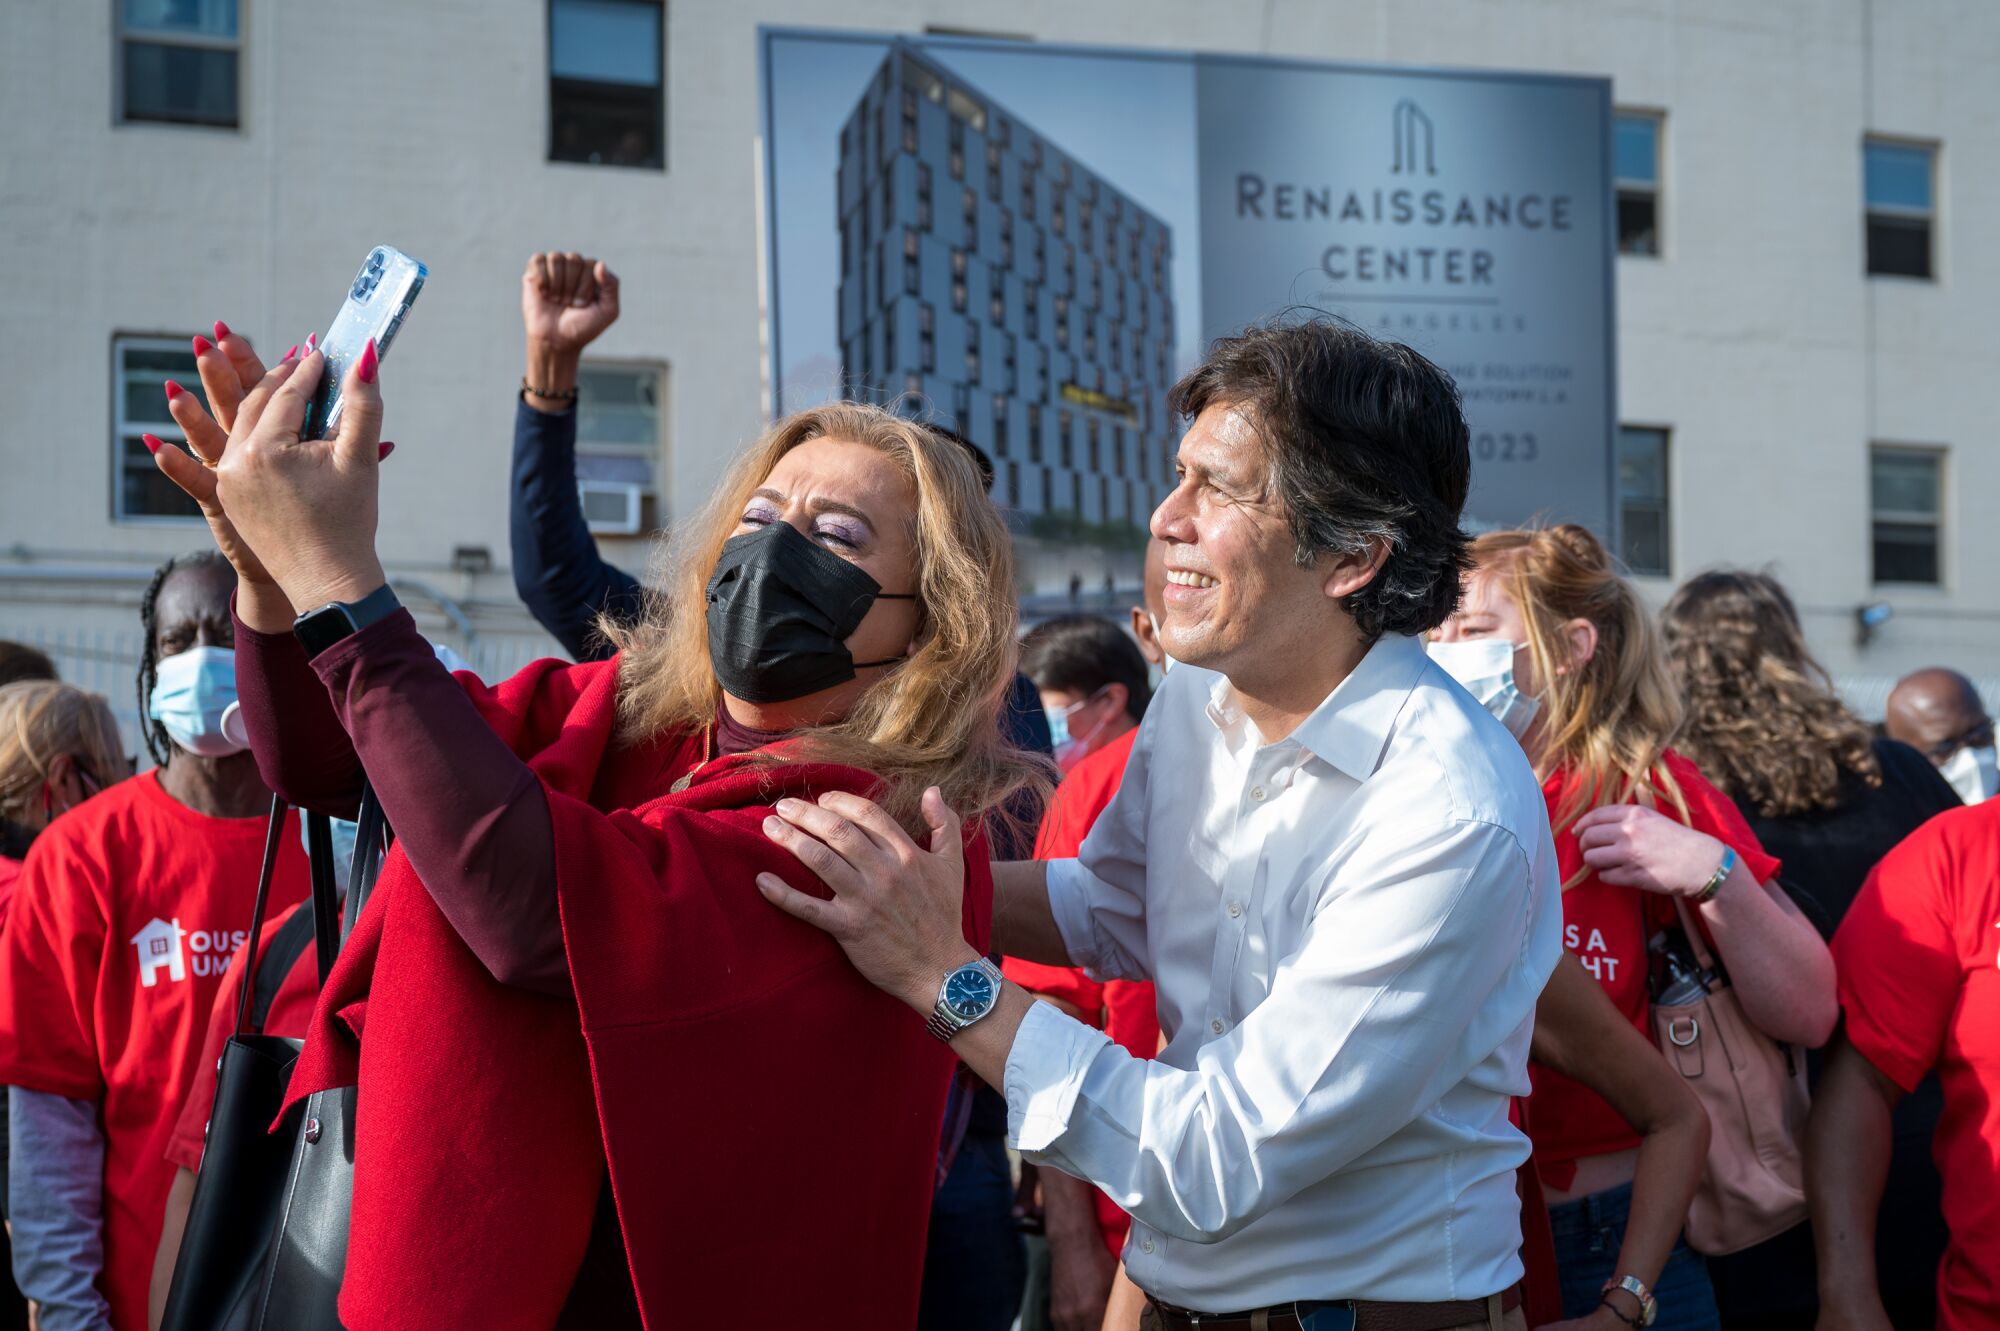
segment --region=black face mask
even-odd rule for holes
[[[725,545],[706,589],[708,631],[712,665],[725,692],[750,703],[774,703],[797,699],[853,680],[856,670],[897,664],[902,658],[856,664],[843,641],[855,631],[876,599],[917,599],[913,594],[887,594],[867,571],[818,546],[786,522],[772,521],[759,531],[732,538]]]

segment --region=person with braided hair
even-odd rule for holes
[[[145,742],[158,767],[90,798],[41,830],[26,856],[0,947],[0,1083],[7,1085],[13,1147],[8,1188],[15,1272],[24,1294],[39,1305],[42,1331],[143,1331],[151,1269],[174,1169],[164,1153],[199,1059],[211,1004],[252,915],[271,797],[244,739],[223,721],[234,698],[231,603],[237,579],[226,559],[204,553],[170,560],[155,576],[141,604],[145,642],[138,681]],[[310,873],[295,831],[282,839],[271,893],[274,913],[305,898]]]

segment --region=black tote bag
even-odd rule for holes
[[[222,1055],[203,1157],[163,1319],[161,1331],[259,1331],[263,1328],[337,1328],[334,1306],[342,1267],[336,1260],[317,1297],[322,1317],[273,1319],[266,1311],[271,1273],[288,1243],[304,1243],[307,1237],[299,1221],[289,1225],[292,1171],[311,1105],[295,1110],[277,1133],[268,1130],[282,1103],[302,1042],[260,1033],[273,998],[307,942],[314,942],[323,984],[345,936],[333,926],[340,909],[329,824],[324,815],[305,815],[314,889],[310,910],[300,910],[261,952],[252,946],[237,1009],[236,1030]],[[348,895],[347,928],[351,928],[379,871],[386,830],[372,791],[364,793]],[[260,936],[288,806],[274,797],[251,929],[252,939]],[[337,1224],[339,1250],[344,1255],[346,1220],[344,1205]]]

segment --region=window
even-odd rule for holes
[[[1660,252],[1659,202],[1661,116],[1648,112],[1619,112],[1614,119],[1614,151],[1616,191],[1617,250],[1623,254],[1657,256]]]
[[[239,124],[241,41],[236,0],[121,0],[118,10],[119,61],[119,121],[157,122],[234,128]]]
[[[965,367],[966,377],[969,382],[977,383],[981,376],[980,335],[980,324],[972,320],[965,325]]]
[[[949,156],[948,163],[951,176],[954,180],[963,181],[965,173],[964,137],[964,124],[954,117],[949,123]]]
[[[551,0],[549,30],[551,140],[549,160],[657,169],[664,167],[663,9],[658,0]]]
[[[907,227],[904,230],[904,287],[907,294],[914,296],[920,294],[919,242],[915,229]]]
[[[917,164],[917,226],[927,230],[932,226],[932,180],[929,165],[922,163]]]
[[[643,511],[645,499],[653,493],[660,445],[660,386],[662,374],[658,367],[587,364],[579,368],[577,411],[577,477],[584,516],[592,530],[609,534],[638,534],[649,526]],[[861,340],[864,361],[867,356],[867,338]]]
[[[1094,416],[1086,421],[1087,465],[1091,472],[1101,472],[1100,423]]]
[[[1009,460],[1006,465],[1006,482],[1007,504],[1011,507],[1018,507],[1020,502],[1020,475],[1018,462]]]
[[[891,302],[883,308],[883,364],[885,373],[893,369],[898,364],[897,343],[897,304]]]
[[[914,154],[918,148],[917,127],[917,101],[914,89],[905,88],[902,93],[902,115],[901,119],[902,139],[902,148],[905,153]]]
[[[996,204],[1002,200],[1002,178],[1000,146],[996,143],[989,143],[986,149],[987,181],[987,195]]]
[[[1018,392],[1017,340],[1013,333],[1003,333],[1003,355],[1004,391],[1010,395]]]
[[[1031,404],[1028,408],[1028,427],[1027,444],[1029,462],[1038,464],[1042,462],[1042,408],[1037,404]]]
[[[998,326],[1003,326],[1005,322],[1005,274],[1002,268],[995,266],[989,270],[989,311],[991,322]]]
[[[1668,505],[1668,430],[1658,428],[1621,426],[1618,431],[1618,469],[1621,557],[1632,574],[1664,577],[1670,575]]]
[[[919,309],[919,368],[925,373],[933,373],[936,367],[934,320],[934,310],[930,304],[920,304]]]
[[[1039,285],[1028,284],[1023,287],[1023,303],[1024,321],[1031,336],[1037,335],[1039,331]]]
[[[1934,278],[1933,251],[1935,147],[1870,140],[1864,144],[1866,220],[1866,269],[1869,274]]]
[[[961,250],[952,250],[952,269],[953,277],[951,293],[952,307],[955,312],[964,313],[968,305],[967,263],[965,251]]]
[[[976,253],[978,246],[979,229],[978,224],[979,210],[977,193],[968,187],[963,193],[962,203],[965,243],[967,249]]]
[[[1000,262],[1003,267],[1011,268],[1014,262],[1013,239],[1013,214],[1004,210],[1000,214]]]
[[[970,387],[964,384],[953,384],[952,389],[953,410],[954,416],[953,427],[959,434],[966,434],[970,428]]]
[[[1073,430],[1073,414],[1068,410],[1059,411],[1058,422],[1058,461],[1063,468],[1074,467]]]
[[[146,432],[173,443],[186,439],[167,411],[163,381],[171,378],[198,395],[207,406],[188,339],[123,337],[113,341],[114,517],[118,520],[157,518],[200,519],[199,507],[159,471],[141,437]]]
[[[1873,580],[1878,583],[1941,584],[1942,455],[1941,451],[1877,446],[1871,448],[1871,500]]]
[[[996,455],[1005,458],[1008,454],[1008,399],[1000,394],[992,397],[991,408],[994,436],[994,444]]]

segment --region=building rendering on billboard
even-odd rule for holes
[[[894,43],[840,131],[837,197],[840,250],[838,332],[843,380],[850,394],[932,412],[989,452],[996,467],[995,497],[1022,515],[1069,513],[1091,523],[1142,526],[1169,484],[1177,432],[1164,403],[1173,368],[1172,232],[1126,194],[908,42]]]

